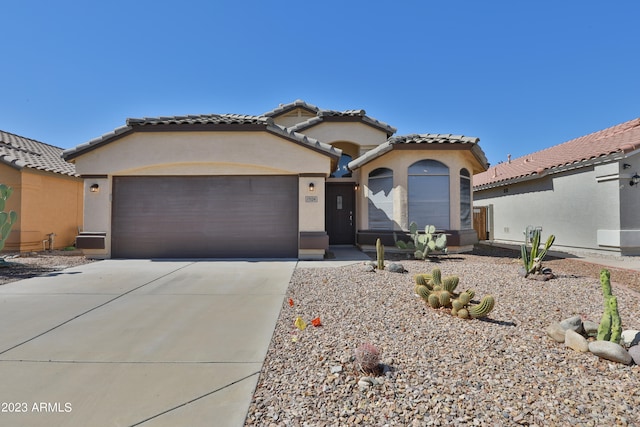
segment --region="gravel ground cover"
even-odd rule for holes
[[[408,273],[400,274],[386,271],[364,272],[362,264],[336,268],[295,269],[245,423],[249,426],[429,426],[518,426],[640,426],[640,367],[612,363],[588,353],[579,353],[551,340],[544,331],[549,324],[576,315],[598,322],[602,314],[602,294],[598,278],[601,266],[568,259],[552,259],[544,264],[553,268],[557,278],[546,283],[519,278],[517,254],[513,251],[485,247],[470,254],[444,256],[439,262],[401,261]],[[446,275],[459,275],[459,290],[475,288],[476,300],[489,293],[496,297],[496,307],[484,320],[464,320],[452,317],[447,311],[428,308],[413,292],[414,274],[430,272],[436,266]],[[639,272],[610,268],[613,294],[617,296],[624,329],[640,329]],[[373,376],[358,371],[353,360],[355,349],[365,341],[380,348],[383,373]],[[293,325],[298,315],[308,323],[318,316],[323,325],[300,330]],[[366,376],[373,385],[361,387],[357,384]]]
[[[0,267],[0,285],[37,276],[49,274],[72,267],[89,263],[93,261],[82,255],[80,251],[73,251],[53,250],[55,251],[26,253],[22,254],[3,254],[8,264]]]

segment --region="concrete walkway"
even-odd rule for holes
[[[296,261],[196,261],[106,260],[66,270],[62,272],[0,286],[0,402],[7,407],[0,414],[1,426],[242,426],[248,409]]]

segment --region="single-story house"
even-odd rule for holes
[[[597,252],[621,255],[640,255],[640,247],[640,118],[638,118],[546,149],[498,164],[483,172],[474,175],[474,210],[486,209],[488,213],[488,239],[500,242],[521,244],[524,240],[526,231],[541,227],[543,240],[550,234],[556,235],[554,249],[572,252]]]
[[[83,223],[83,179],[76,175],[74,165],[64,161],[61,157],[63,149],[34,140],[0,130],[0,183],[5,184],[13,189],[13,193],[7,200],[5,211],[13,210],[18,214],[17,221],[13,226],[4,247],[4,252],[19,252],[40,251],[44,249],[57,249],[72,245]]]
[[[393,137],[396,128],[366,115],[364,110],[330,111],[299,100],[258,115],[217,114],[128,119],[125,126],[64,152],[63,158],[75,164],[77,172],[85,179],[85,232],[77,239],[87,255],[97,258],[238,257],[279,257],[321,260],[330,245],[372,245],[379,236],[389,245],[394,245],[393,232],[404,235],[413,220],[422,227],[431,223],[450,235],[449,248],[467,250],[478,240],[471,223],[472,190],[472,175],[487,169],[487,162],[476,138],[453,135],[429,134]]]

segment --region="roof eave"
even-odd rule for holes
[[[616,151],[616,152],[605,155],[583,160],[578,162],[569,163],[550,167],[543,169],[539,169],[528,174],[500,181],[496,181],[476,186],[473,186],[473,190],[477,191],[501,187],[518,183],[539,179],[546,176],[577,169],[579,169],[604,163],[607,163],[621,160],[627,156],[621,151]]]

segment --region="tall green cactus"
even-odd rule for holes
[[[598,328],[597,339],[619,343],[621,336],[622,329],[621,324],[621,319],[618,311],[617,298],[611,294],[610,273],[607,269],[603,269],[600,274],[600,278],[604,301],[604,311]]]
[[[384,247],[382,243],[380,238],[379,237],[376,241],[376,246],[377,264],[377,268],[380,270],[384,270]]]
[[[0,184],[0,251],[4,249],[5,243],[10,233],[12,226],[16,223],[17,219],[17,214],[15,211],[5,212],[6,201],[11,195],[14,189],[4,184]]]

